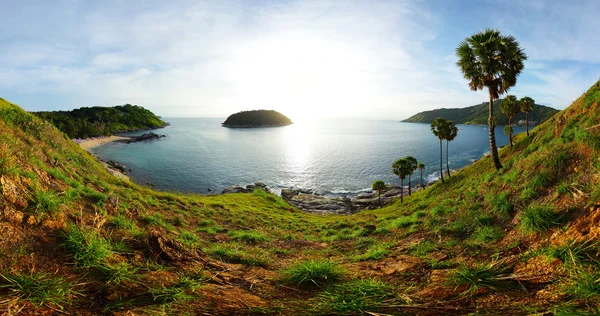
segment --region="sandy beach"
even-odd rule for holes
[[[78,142],[76,141],[80,146],[84,150],[88,151],[92,148],[108,143],[113,142],[119,140],[128,139],[127,137],[117,136],[109,136],[107,137],[99,137],[82,140]]]

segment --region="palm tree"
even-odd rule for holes
[[[376,191],[378,191],[379,197],[379,206],[381,209],[381,193],[386,190],[386,188],[385,183],[381,180],[377,180],[372,183],[372,189]]]
[[[527,96],[526,96],[520,99],[520,110],[526,114],[526,132],[528,137],[529,135],[529,131],[528,127],[529,125],[528,114],[534,109],[535,105],[535,101],[531,98]]]
[[[395,175],[398,175],[401,181],[401,202],[403,202],[403,182],[407,175],[409,175],[412,169],[412,167],[411,162],[403,158],[400,158],[394,162],[392,166],[392,170]]]
[[[504,134],[508,136],[510,136],[513,132],[512,126],[508,125],[504,127]]]
[[[509,121],[508,127],[509,125],[510,129],[504,131],[509,131],[508,138],[509,136],[509,143],[511,148],[513,147],[512,136],[512,117],[516,116],[520,110],[520,103],[514,95],[507,95],[507,97],[501,102],[500,107],[502,112],[508,117]]]
[[[446,140],[446,161],[448,178],[450,178],[450,172],[448,164],[448,156],[449,158],[448,150],[448,146],[450,141],[454,140],[457,135],[458,131],[458,129],[453,121],[447,121],[446,124],[444,139]]]
[[[461,42],[456,50],[458,60],[457,64],[464,76],[469,82],[470,89],[474,91],[488,89],[489,95],[489,111],[488,124],[490,143],[490,150],[496,169],[501,169],[502,165],[499,159],[496,143],[494,129],[493,101],[497,99],[516,84],[518,76],[524,67],[524,61],[528,58],[513,36],[502,36],[498,30],[488,29],[473,35]]]
[[[425,167],[426,166],[422,163],[419,163],[418,166],[419,171],[420,169],[421,183],[422,188],[424,188],[423,179],[423,171]]]
[[[447,122],[444,118],[438,117],[431,124],[431,130],[435,136],[437,136],[440,142],[440,174],[442,182],[443,184],[444,182],[443,171],[443,165],[442,148],[443,150],[442,141],[446,134],[445,130],[447,126]]]
[[[411,196],[411,188],[412,186],[411,181],[411,177],[413,173],[417,168],[418,167],[418,163],[417,159],[411,156],[408,156],[404,158],[411,163],[411,170],[409,174],[408,173],[409,183],[409,187],[408,185],[409,192],[409,196]]]

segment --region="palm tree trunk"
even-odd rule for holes
[[[509,141],[511,149],[513,147],[512,136],[512,130],[511,117],[509,117]]]
[[[400,187],[401,191],[401,203],[403,203],[403,179],[401,179],[401,189]]]
[[[493,121],[493,97],[490,92],[489,105],[489,111],[488,124],[490,144],[490,152],[492,156],[496,170],[502,169],[502,165],[499,159],[498,152],[496,144],[495,135],[495,127]]]
[[[440,137],[440,172],[442,183],[444,183],[443,170],[443,151],[442,140]]]
[[[381,208],[381,191],[377,191],[379,192],[379,208]]]
[[[526,116],[526,135],[529,136],[529,131],[528,127],[529,125],[528,122],[529,124],[528,117],[528,112],[525,112]]]
[[[411,196],[411,174],[409,174],[409,181],[408,188],[409,196]]]
[[[424,169],[420,169],[421,182],[422,188],[424,188],[423,179],[423,175],[422,170]]]
[[[446,162],[447,170],[448,178],[452,177],[450,176],[450,172],[448,162],[448,148],[449,142],[447,139],[446,154]]]

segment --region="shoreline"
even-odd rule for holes
[[[90,154],[97,159],[104,168],[112,175],[118,178],[126,181],[133,182],[130,177],[125,174],[119,170],[111,166],[106,162],[97,157],[91,150],[92,149],[99,146],[113,142],[129,139],[129,137],[115,136],[113,135],[106,137],[107,136],[91,138],[81,140],[79,139],[72,140],[84,150]]]
[[[81,140],[77,139],[72,140],[76,143],[83,149],[89,152],[93,148],[106,144],[113,142],[125,140],[130,139],[129,137],[110,135],[112,136],[105,136],[85,139]]]

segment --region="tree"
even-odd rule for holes
[[[520,103],[514,95],[509,95],[501,102],[500,107],[501,111],[507,116],[509,120],[509,124],[507,125],[511,127],[509,130],[511,132],[508,134],[510,147],[512,148],[513,144],[512,140],[512,118],[517,115],[520,111]]]
[[[412,169],[412,167],[411,162],[403,158],[400,158],[394,162],[392,166],[392,170],[395,175],[398,175],[401,181],[401,202],[403,202],[403,182],[407,175],[409,175]]]
[[[534,109],[535,105],[535,101],[531,98],[527,96],[526,96],[520,99],[520,110],[526,114],[526,135],[529,136],[529,125],[528,114]]]
[[[411,170],[409,174],[408,173],[409,183],[409,187],[408,185],[409,193],[409,197],[411,194],[411,188],[412,186],[411,181],[411,177],[413,173],[417,168],[418,167],[418,163],[417,159],[411,156],[408,156],[404,158],[409,161],[411,165]]]
[[[442,145],[442,141],[447,133],[445,129],[446,129],[447,125],[447,121],[444,118],[438,117],[431,124],[431,130],[435,136],[439,138],[440,144],[440,174],[442,182],[443,184],[444,182],[443,171],[443,159],[442,155],[443,155],[442,151],[443,147]]]
[[[496,169],[501,169],[502,165],[499,159],[496,143],[493,121],[493,102],[517,83],[517,78],[523,69],[527,57],[513,36],[502,36],[498,30],[489,29],[475,34],[461,42],[456,50],[456,54],[459,59],[457,65],[469,83],[470,90],[476,91],[487,88],[489,93],[489,109],[488,124],[490,143],[490,150]]]
[[[421,183],[422,188],[424,188],[423,179],[423,171],[425,167],[426,166],[422,163],[419,163],[418,166],[419,171],[420,169]]]
[[[513,132],[512,126],[508,125],[504,127],[504,134],[510,137],[510,136]]]
[[[454,140],[457,135],[458,131],[458,129],[455,125],[453,121],[446,121],[446,126],[445,131],[444,138],[446,141],[446,161],[448,178],[450,178],[450,173],[448,161],[449,154],[448,153],[448,146],[450,141]]]
[[[376,191],[378,191],[379,201],[379,206],[381,209],[381,193],[386,190],[386,186],[384,182],[381,180],[377,180],[372,183],[372,189]]]

